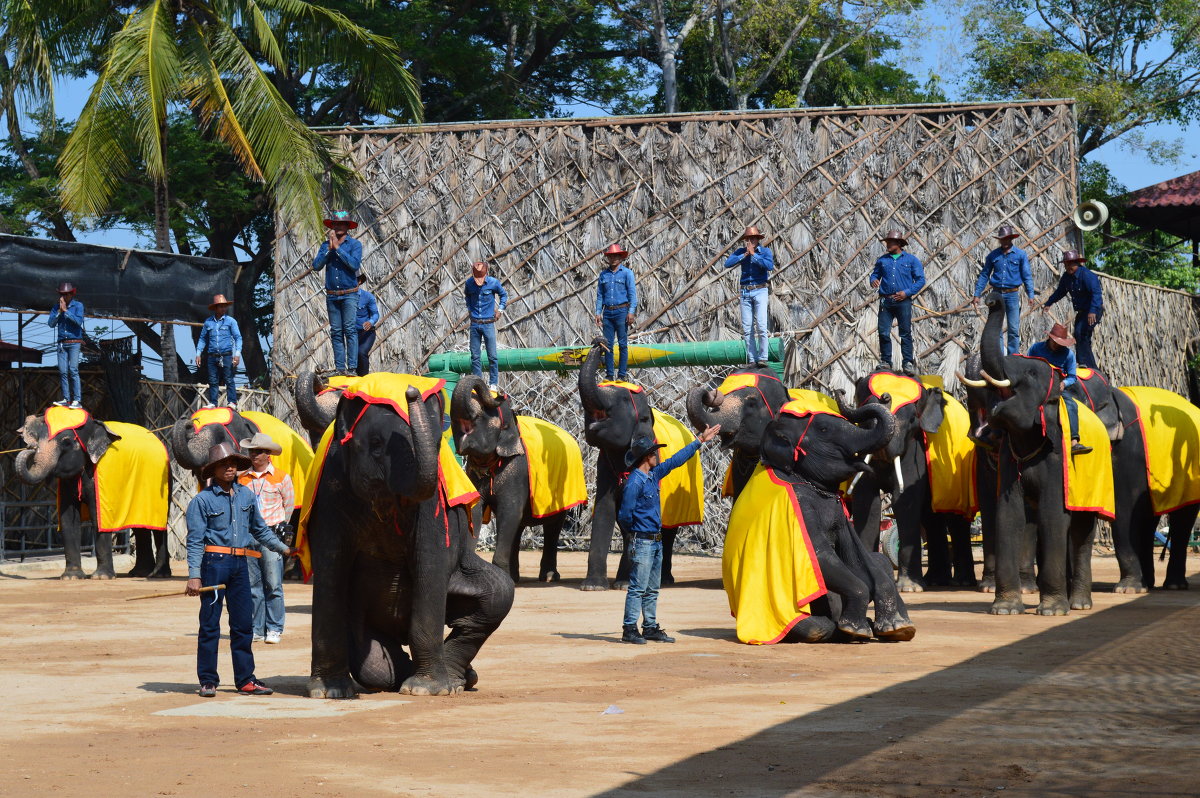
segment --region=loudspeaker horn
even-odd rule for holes
[[[1073,212],[1073,221],[1075,226],[1082,231],[1092,231],[1102,226],[1109,219],[1109,212],[1107,207],[1103,202],[1096,200],[1091,200],[1080,203]]]

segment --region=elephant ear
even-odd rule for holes
[[[92,428],[88,433],[86,444],[88,456],[93,464],[97,463],[108,450],[112,443],[122,438],[101,422],[96,421],[92,423]]]
[[[44,417],[35,415],[28,415],[23,426],[18,431],[27,446],[32,447],[38,445],[39,442],[45,439],[48,431]]]
[[[513,457],[526,453],[520,435],[519,424],[511,408],[510,403],[506,397],[498,410],[500,421],[500,431],[496,447],[496,455],[502,458]]]
[[[936,433],[944,422],[946,399],[941,389],[926,387],[918,405],[920,426],[923,431],[928,434]]]

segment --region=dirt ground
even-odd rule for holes
[[[255,645],[258,676],[279,691],[273,697],[238,697],[227,682],[214,699],[198,699],[194,677],[197,600],[183,597],[125,603],[132,596],[183,587],[183,581],[59,582],[61,562],[0,568],[0,676],[7,691],[0,720],[0,795],[23,796],[786,796],[1040,796],[1195,795],[1200,793],[1200,590],[1123,597],[1107,592],[1117,575],[1115,560],[1097,557],[1095,609],[1061,618],[987,616],[988,596],[966,591],[934,591],[911,597],[910,610],[919,632],[912,643],[753,647],[736,643],[716,559],[684,556],[675,561],[680,583],[660,597],[660,620],[679,640],[677,644],[619,645],[622,592],[579,592],[586,555],[562,555],[563,584],[520,586],[512,613],[476,660],[479,688],[455,697],[421,698],[377,694],[342,703],[303,698],[308,669],[311,587],[287,583],[288,623],[281,645]],[[222,641],[220,666],[230,680],[227,640]],[[525,569],[535,567],[536,554],[525,553]]]

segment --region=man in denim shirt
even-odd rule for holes
[[[598,281],[594,313],[596,323],[601,326],[607,345],[605,353],[606,377],[611,381],[614,377],[613,342],[617,341],[620,347],[619,364],[617,368],[617,379],[628,380],[628,327],[633,323],[637,305],[637,295],[634,274],[623,262],[629,255],[620,245],[613,243],[603,253],[609,267],[601,271]]]
[[[498,367],[495,323],[507,305],[508,295],[498,279],[488,275],[488,263],[481,261],[472,264],[472,276],[465,282],[464,295],[470,318],[470,335],[469,342],[471,355],[472,373],[477,376],[482,376],[481,354],[480,349],[481,341],[485,342],[489,363],[490,389],[498,392]]]
[[[218,399],[220,382],[224,379],[228,407],[235,410],[238,397],[235,380],[236,367],[239,363],[242,340],[239,327],[235,319],[228,315],[228,309],[233,303],[218,293],[208,307],[213,314],[203,325],[197,347],[196,366],[200,365],[207,353],[208,388],[206,410],[215,407]]]
[[[358,332],[357,321],[358,284],[357,276],[362,260],[362,245],[358,240],[348,235],[348,231],[358,226],[346,210],[333,211],[332,219],[322,220],[328,229],[327,240],[323,242],[312,265],[314,271],[326,270],[325,287],[335,368],[337,372],[348,375],[352,367],[357,365]]]
[[[632,469],[624,485],[617,519],[624,535],[634,537],[630,572],[624,611],[622,643],[644,644],[647,640],[668,643],[676,642],[657,624],[656,611],[661,576],[662,554],[661,511],[659,487],[660,480],[694,456],[702,443],[712,440],[720,430],[720,425],[708,427],[694,440],[666,461],[660,463],[658,449],[663,446],[648,436],[635,439],[625,457],[625,466]],[[642,632],[638,631],[637,622],[640,614],[643,620]]]
[[[75,409],[81,409],[81,382],[79,372],[79,364],[83,339],[84,309],[83,303],[75,299],[76,289],[72,283],[63,281],[58,288],[59,300],[48,316],[47,324],[56,330],[56,343],[62,400],[52,403],[57,406],[68,406]]]
[[[741,267],[739,286],[741,309],[741,321],[748,362],[760,366],[765,366],[768,356],[768,281],[775,262],[770,249],[760,245],[763,236],[757,227],[751,226],[746,228],[741,239],[745,244],[737,249],[726,259],[725,268]]]
[[[1025,252],[1013,246],[1013,241],[1018,235],[1010,225],[1002,225],[995,234],[1001,245],[990,252],[986,257],[974,290],[973,304],[978,305],[984,291],[989,285],[1002,294],[1006,310],[1007,335],[1006,354],[1020,354],[1019,326],[1021,312],[1019,291],[1024,286],[1030,307],[1034,305],[1035,290],[1029,261]]]
[[[359,287],[357,302],[357,317],[356,321],[358,341],[357,360],[357,376],[366,376],[370,371],[370,352],[376,340],[376,333],[375,329],[380,317],[375,297],[363,287],[367,279],[367,275],[360,270],[357,279]]]
[[[185,589],[187,595],[198,596],[202,586],[224,584],[225,588],[204,599],[200,608],[197,653],[197,671],[201,697],[214,697],[218,683],[217,654],[220,637],[221,603],[228,603],[230,644],[237,693],[247,695],[267,695],[274,692],[255,678],[252,648],[253,605],[246,558],[261,556],[260,552],[246,548],[255,540],[264,547],[286,556],[294,556],[297,552],[283,543],[263,521],[254,492],[236,482],[238,470],[250,468],[251,460],[226,441],[211,448],[207,462],[201,472],[201,479],[211,477],[211,483],[193,498],[186,513],[188,577]]]
[[[1104,310],[1101,284],[1095,274],[1084,266],[1085,258],[1076,250],[1067,250],[1061,258],[1065,270],[1056,289],[1044,303],[1041,309],[1046,310],[1069,293],[1076,313],[1074,324],[1075,351],[1078,365],[1093,369],[1097,368],[1095,357],[1091,348],[1093,330],[1102,318]]]
[[[877,260],[871,274],[871,286],[878,289],[880,304],[878,315],[878,330],[880,353],[880,369],[892,371],[892,351],[891,330],[893,319],[898,326],[903,372],[914,377],[916,372],[914,358],[911,325],[913,297],[925,286],[925,277],[920,260],[904,250],[907,241],[899,230],[889,230],[882,240],[888,251]]]

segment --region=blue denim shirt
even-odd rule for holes
[[[464,293],[466,303],[471,319],[476,321],[491,322],[496,315],[496,300],[499,299],[499,310],[504,310],[507,304],[508,296],[500,281],[496,277],[489,275],[484,280],[483,285],[477,285],[473,276],[468,278],[465,284]]]
[[[204,322],[197,346],[197,355],[207,352],[216,355],[228,353],[240,355],[242,346],[242,338],[238,324],[229,314],[218,318],[212,315]]]
[[[730,268],[741,265],[741,274],[739,283],[741,286],[766,283],[774,266],[773,254],[769,248],[759,246],[753,255],[747,255],[746,247],[739,247],[726,259],[725,268]]]
[[[883,296],[890,296],[901,290],[905,291],[907,299],[913,297],[925,286],[926,282],[922,264],[917,257],[903,250],[896,258],[889,253],[878,258],[871,273],[870,281],[879,280],[878,293]]]
[[[323,242],[313,263],[312,270],[318,271],[327,266],[326,272],[325,287],[326,291],[343,291],[357,287],[357,273],[361,267],[362,255],[362,245],[358,240],[348,235],[343,240],[337,250],[331,250],[328,240]]]
[[[601,271],[598,278],[595,306],[595,315],[603,315],[605,305],[618,305],[629,302],[629,309],[623,309],[628,314],[635,314],[637,305],[637,294],[634,273],[623,263],[616,269],[606,268]]]
[[[1073,384],[1077,381],[1077,368],[1076,357],[1072,349],[1065,347],[1056,352],[1052,351],[1047,341],[1040,341],[1033,344],[1028,351],[1029,356],[1045,359],[1064,373],[1063,388]]]
[[[636,533],[653,534],[661,530],[661,514],[659,481],[671,471],[687,462],[700,449],[700,441],[694,440],[671,457],[646,472],[636,469],[631,472],[624,486],[618,520],[622,527]]]
[[[365,289],[360,288],[357,295],[358,302],[357,309],[357,328],[361,331],[365,323],[369,321],[373,327],[378,323],[380,317],[376,300],[374,296]]]
[[[68,339],[82,339],[83,335],[84,313],[84,306],[78,299],[73,299],[68,305],[67,310],[61,313],[56,302],[47,320],[48,325],[57,329],[56,342]]]
[[[1046,301],[1046,305],[1052,305],[1069,293],[1075,310],[1081,312],[1101,314],[1103,310],[1102,288],[1097,276],[1092,271],[1081,265],[1076,271],[1074,275],[1066,273],[1063,274],[1056,289]]]
[[[975,287],[974,296],[981,296],[987,284],[997,288],[1011,288],[1024,286],[1030,299],[1034,298],[1035,292],[1031,269],[1026,253],[1017,247],[1013,247],[1006,253],[1000,248],[993,249],[986,257]]]
[[[238,548],[249,548],[256,541],[266,548],[287,555],[288,548],[263,521],[253,490],[234,482],[231,491],[225,491],[215,482],[204,488],[192,499],[185,515],[188,532],[186,545],[189,578],[200,578],[204,546],[209,545]]]

